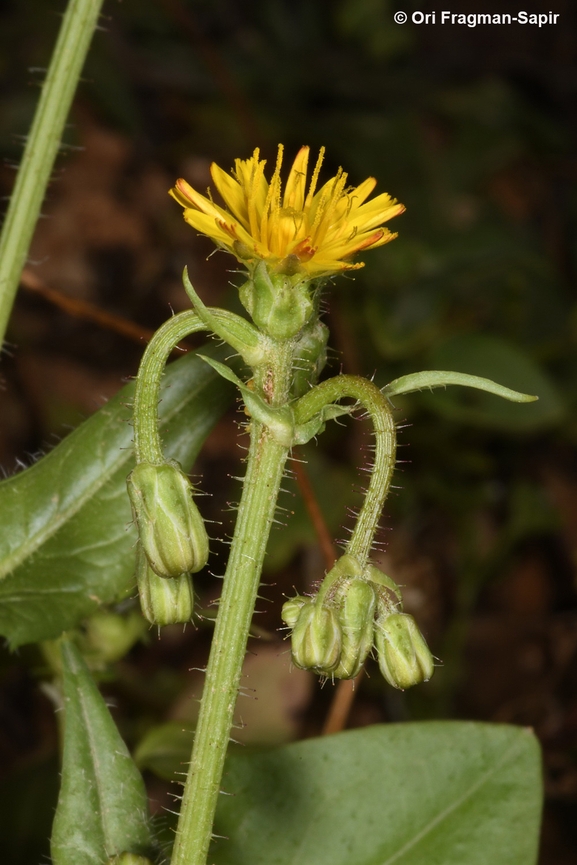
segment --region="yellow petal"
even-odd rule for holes
[[[357,187],[351,190],[348,194],[350,200],[353,208],[360,207],[372,192],[375,187],[377,182],[375,178],[369,177]]]
[[[325,148],[324,146],[320,148],[319,154],[311,180],[310,186],[304,206],[304,209],[307,213],[310,209],[314,198],[319,175],[323,160],[324,160]]]
[[[211,176],[216,187],[227,207],[247,228],[248,226],[248,214],[246,197],[242,186],[229,174],[223,171],[215,162],[210,165]]]
[[[382,239],[392,233],[386,228],[377,229],[379,230],[363,233],[354,233],[346,240],[331,246],[327,246],[323,245],[323,254],[336,258],[347,258],[362,250],[378,246],[388,241]]]
[[[219,244],[223,244],[229,247],[231,246],[230,236],[223,230],[219,221],[213,217],[191,208],[185,209],[183,216],[186,222],[202,234],[206,235]]]
[[[234,241],[238,240],[251,249],[255,248],[255,240],[247,230],[238,222],[229,219],[219,221],[219,226],[224,233]]]
[[[266,199],[262,209],[260,224],[260,236],[258,239],[264,244],[271,248],[271,219],[280,208],[281,185],[280,174],[284,151],[284,146],[279,143],[277,154],[276,166],[268,188]]]
[[[382,224],[404,211],[404,207],[385,193],[368,200],[376,185],[375,178],[369,177],[356,187],[346,188],[347,176],[342,168],[317,191],[317,184],[325,150],[321,148],[309,187],[306,192],[306,178],[310,150],[305,145],[300,149],[292,165],[283,193],[280,175],[284,148],[279,145],[275,169],[269,184],[264,176],[265,160],[261,160],[258,148],[247,160],[236,159],[232,176],[215,164],[210,167],[213,181],[225,204],[226,209],[199,193],[183,180],[179,180],[170,193],[185,210],[185,219],[194,227],[234,254],[238,251],[237,240],[243,244],[242,260],[247,261],[253,255],[266,261],[270,267],[282,266],[286,257],[297,258],[302,271],[312,278],[361,267],[363,262],[352,263],[349,259],[362,250],[383,245],[396,237]]]
[[[405,211],[405,207],[385,192],[360,207],[351,215],[351,219],[354,219],[354,223],[364,230],[369,229],[383,223]]]
[[[361,262],[353,264],[330,258],[318,258],[316,255],[311,261],[303,265],[303,269],[309,274],[311,278],[316,278],[322,276],[341,272],[346,270],[355,269],[359,269],[365,265]]]
[[[184,180],[181,177],[176,183],[174,189],[169,193],[184,207],[197,209],[204,213],[220,218],[226,218],[228,214],[224,210],[204,196],[199,193]]]
[[[266,164],[266,160],[259,160],[260,151],[257,147],[253,153],[252,157],[246,160],[235,159],[235,166],[233,170],[236,179],[245,191],[250,188],[255,174],[260,171],[261,175]],[[268,186],[265,179],[266,186]]]
[[[264,176],[264,170],[265,162],[264,160],[255,166],[247,187],[247,201],[249,225],[249,229],[252,236],[256,238],[260,236],[260,229],[262,221],[262,217],[268,192],[268,183]]]
[[[339,222],[343,214],[339,212],[339,206],[343,206],[342,198],[347,179],[347,174],[340,169],[337,175],[327,184],[323,188],[320,192],[321,196],[314,217],[313,229],[312,233],[314,243],[319,246],[324,242],[327,232],[331,229],[334,224]],[[312,210],[314,209],[314,201]]]
[[[305,199],[306,185],[306,178],[309,154],[310,148],[304,145],[299,151],[294,161],[286,184],[283,202],[283,208],[291,208],[297,211],[302,211]]]
[[[185,197],[179,189],[175,186],[169,190],[168,194],[176,200],[182,207],[186,208],[190,206],[191,202],[189,198]]]

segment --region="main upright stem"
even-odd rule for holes
[[[0,347],[3,341],[12,306],[54,162],[60,145],[64,127],[100,12],[103,0],[69,0],[32,124],[0,236]]]
[[[212,834],[212,827],[237,696],[244,656],[258,590],[266,548],[288,450],[273,439],[267,428],[253,421],[251,425],[251,441],[239,512],[223,587],[207,671],[192,756],[184,792],[171,865],[205,865]]]

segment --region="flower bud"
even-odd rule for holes
[[[141,463],[137,465],[127,479],[128,491],[141,542],[151,567],[159,576],[168,578],[199,571],[206,564],[208,557],[208,538],[203,520],[192,498],[192,485],[176,461],[159,464]]]
[[[186,573],[169,579],[158,576],[151,568],[147,558],[139,544],[137,552],[136,574],[142,612],[145,618],[152,624],[160,626],[189,622],[193,612],[193,590],[191,577]]]
[[[341,630],[336,616],[333,610],[317,604],[311,603],[303,606],[292,633],[292,658],[295,665],[302,669],[312,670],[320,674],[330,674],[339,663],[341,651]]]
[[[299,596],[297,596],[286,601],[283,605],[281,613],[281,616],[286,625],[290,628],[294,628],[299,617],[301,610],[305,605],[314,603],[310,598]]]
[[[321,321],[316,321],[313,325],[307,328],[300,337],[295,348],[295,358],[293,364],[293,373],[292,394],[296,397],[303,395],[316,383],[326,363],[327,357],[327,345],[329,333],[328,329]]]
[[[342,631],[342,649],[340,661],[334,672],[335,677],[343,679],[350,679],[355,677],[359,672],[373,644],[374,617],[376,602],[375,591],[368,582],[360,579],[353,579],[343,590],[343,595],[338,616]]]
[[[268,270],[264,261],[261,261],[254,270],[251,278],[241,286],[239,294],[241,302],[250,314],[255,324],[265,333],[275,339],[287,339],[296,335],[310,318],[314,310],[314,306],[310,296],[309,281],[305,280],[301,274],[275,273]]]
[[[375,641],[381,673],[392,686],[403,690],[431,678],[434,670],[433,657],[413,617],[402,613],[395,613],[377,621],[375,629]]]

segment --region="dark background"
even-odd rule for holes
[[[381,385],[401,374],[432,367],[475,372],[542,396],[537,406],[519,407],[455,389],[397,400],[404,459],[383,522],[388,542],[378,561],[405,588],[406,608],[417,617],[435,654],[444,661],[430,684],[405,695],[387,689],[371,663],[351,711],[349,727],[408,718],[472,718],[532,726],[542,741],[547,801],[540,865],[564,865],[577,860],[577,461],[577,308],[575,300],[576,240],[577,7],[566,0],[523,2],[526,11],[561,13],[556,26],[395,26],[394,10],[441,11],[442,5],[370,0],[107,0],[31,251],[27,281],[17,299],[2,365],[0,463],[8,474],[31,461],[136,373],[146,331],[131,340],[88,316],[86,303],[144,328],[156,328],[170,313],[188,306],[178,275],[187,262],[195,286],[207,304],[234,303],[235,263],[189,229],[166,191],[180,175],[204,192],[212,159],[226,169],[258,145],[271,162],[281,140],[290,161],[302,143],[327,147],[325,178],[342,165],[355,185],[371,174],[408,208],[391,226],[401,234],[395,242],[366,256],[366,269],[335,281],[326,299],[332,336],[331,370],[370,375]],[[0,761],[3,767],[0,824],[8,840],[2,862],[25,865],[44,861],[57,781],[57,736],[51,704],[41,689],[43,666],[37,649],[26,646],[16,656],[0,651]],[[271,601],[258,621],[272,640],[262,655],[262,685],[252,743],[319,734],[333,693],[305,679],[283,692],[286,647],[278,639],[280,601],[294,587],[304,592],[323,575],[323,561],[297,491],[287,529],[273,534],[267,577]],[[61,4],[42,0],[3,0],[0,20],[0,192],[8,196],[60,19]],[[180,694],[207,653],[211,629],[201,627],[141,643],[105,674],[105,687],[118,703],[117,720],[132,746],[152,724],[186,715]],[[359,422],[331,430],[305,454],[318,499],[337,539],[369,442]],[[211,516],[239,494],[228,474],[238,474],[238,415],[233,411],[213,432],[199,464]],[[450,6],[456,12],[518,12],[514,4],[478,2]],[[194,582],[204,607],[219,589],[207,574]],[[149,774],[151,796],[160,808],[167,790]],[[46,288],[68,297],[68,312],[53,303]],[[214,571],[222,573],[224,550],[215,548]]]

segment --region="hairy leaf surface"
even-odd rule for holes
[[[104,701],[76,647],[70,641],[63,641],[61,647],[65,708],[64,746],[61,788],[53,826],[51,849],[53,865],[102,865],[110,856],[124,852],[143,854],[150,852],[151,840],[147,817],[147,795],[141,775],[133,762]]]
[[[109,602],[130,588],[134,567],[134,546],[136,538],[125,481],[133,465],[131,413],[130,404],[135,386],[132,382],[34,466],[0,484],[0,632],[14,645],[55,637],[89,614],[102,602]],[[169,366],[164,377],[159,408],[160,429],[167,455],[180,461],[186,471],[190,468],[206,436],[226,406],[233,391],[209,366],[191,354]]]

